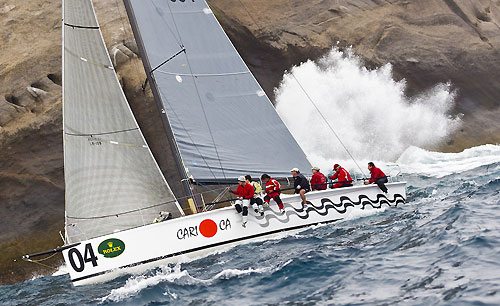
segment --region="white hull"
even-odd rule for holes
[[[237,214],[234,208],[229,207],[179,218],[128,230],[84,241],[74,247],[63,251],[63,255],[69,270],[74,285],[81,285],[104,282],[126,273],[139,273],[148,269],[197,257],[236,245],[262,239],[267,239],[280,233],[300,231],[312,225],[339,221],[370,214],[375,210],[382,210],[387,207],[405,203],[406,197],[406,182],[388,183],[389,194],[383,195],[377,185],[359,186],[307,193],[308,207],[304,212],[299,195],[281,195],[286,209],[285,215],[280,215],[277,205],[272,200],[269,208],[265,208],[265,216],[256,215],[250,208],[247,227],[242,227],[241,216]],[[109,246],[110,241],[113,245]]]

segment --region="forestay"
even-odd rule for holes
[[[63,116],[66,201],[66,235],[68,244],[150,223],[160,210],[168,210],[176,216],[181,214],[178,204],[152,156],[134,118],[120,86],[103,41],[91,1],[87,0],[65,0],[63,8]]]
[[[258,175],[268,173],[273,176],[282,177],[290,176],[289,170],[294,167],[306,170],[310,170],[310,164],[305,155],[276,112],[272,104],[243,61],[220,26],[213,13],[204,0],[125,0],[132,25],[147,68],[156,82],[151,85],[156,86],[180,152],[184,165],[195,179],[202,181],[207,180],[222,180],[233,179],[244,174]]]

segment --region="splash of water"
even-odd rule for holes
[[[348,157],[340,144],[309,100],[295,79],[296,77],[356,159],[361,160],[372,160],[395,161],[409,146],[426,147],[437,144],[459,127],[461,121],[458,116],[453,117],[448,114],[454,104],[455,94],[450,88],[450,84],[438,84],[433,88],[413,98],[409,98],[404,94],[406,86],[405,80],[395,81],[392,74],[392,66],[388,64],[376,69],[370,70],[364,67],[361,59],[350,50],[343,52],[335,48],[317,62],[309,61],[291,69],[292,73],[285,73],[279,88],[275,89],[277,104],[277,111],[312,162],[318,165],[324,164],[330,167],[332,160],[348,160]]]

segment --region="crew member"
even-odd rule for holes
[[[327,180],[324,174],[321,173],[319,167],[314,167],[313,166],[312,171],[313,174],[310,182],[311,184],[311,189],[314,190],[323,190],[327,189]]]
[[[368,164],[368,168],[371,174],[371,177],[369,181],[365,181],[365,185],[373,183],[376,183],[381,190],[385,193],[389,192],[388,191],[387,187],[385,185],[388,181],[387,177],[383,171],[375,166],[373,162],[369,162]]]
[[[265,188],[266,196],[265,194],[264,200],[268,205],[271,199],[273,199],[277,204],[280,210],[280,213],[283,214],[285,213],[283,203],[280,197],[281,190],[280,189],[280,184],[277,180],[273,179],[267,174],[262,174],[261,179],[263,181],[266,183]]]
[[[333,174],[330,178],[333,180],[338,179],[337,183],[333,185],[333,189],[334,188],[348,187],[353,186],[351,177],[348,171],[346,170],[338,164],[335,164],[333,168],[335,170],[335,174]]]
[[[298,168],[292,168],[291,172],[294,178],[294,191],[295,193],[300,195],[301,199],[302,199],[303,207],[305,210],[307,207],[307,203],[306,199],[305,194],[306,193],[310,191],[310,186],[309,182],[306,177],[302,174],[301,174]]]
[[[245,176],[239,176],[238,181],[239,185],[236,191],[229,190],[238,196],[237,200],[235,202],[235,208],[238,213],[242,213],[242,226],[245,227],[247,223],[248,209],[250,202],[254,195],[254,189],[251,184],[247,184]]]
[[[254,189],[254,195],[252,199],[250,200],[250,204],[256,213],[258,213],[262,216],[264,215],[263,202],[261,195],[262,189],[261,185],[257,182],[252,182],[252,179],[250,175],[245,175],[246,183],[252,185]]]

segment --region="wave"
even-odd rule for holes
[[[437,177],[443,177],[452,174],[465,172],[482,166],[493,165],[490,171],[500,171],[500,145],[494,145],[488,144],[467,149],[459,153],[444,153],[428,151],[417,147],[410,147],[401,155],[397,162],[401,165],[403,172],[408,173],[414,173]]]
[[[211,285],[218,280],[229,279],[257,273],[258,274],[272,272],[277,269],[279,269],[288,264],[292,260],[290,260],[277,267],[250,268],[242,270],[236,269],[226,269],[218,273],[214,276],[208,279],[201,279],[191,276],[187,270],[181,270],[181,264],[178,264],[172,267],[168,266],[163,267],[152,276],[145,275],[133,276],[126,280],[125,285],[119,288],[111,290],[109,294],[99,299],[100,303],[109,302],[120,302],[126,299],[134,296],[141,291],[147,288],[155,286],[162,282],[173,283],[180,285]],[[172,296],[172,293],[168,292],[166,293]]]
[[[437,144],[457,129],[461,123],[460,116],[450,117],[449,113],[455,103],[455,93],[450,88],[450,84],[438,84],[433,88],[411,99],[405,95],[406,85],[405,80],[395,81],[392,74],[392,66],[388,64],[372,70],[365,68],[361,59],[350,50],[343,52],[334,47],[328,54],[316,62],[308,61],[292,68],[291,73],[286,72],[280,85],[275,91],[277,104],[276,108],[281,117],[311,161],[318,165],[331,167],[333,158],[347,161],[348,157],[340,144],[302,90],[302,85],[356,159],[395,161],[409,146],[426,147]],[[295,79],[300,80],[300,86]]]

